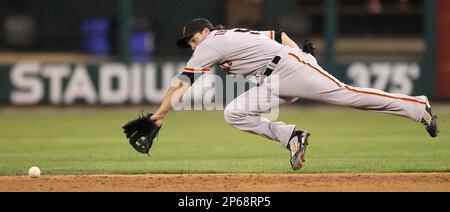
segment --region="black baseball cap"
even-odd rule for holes
[[[192,20],[185,24],[182,30],[182,35],[183,37],[179,39],[176,43],[179,47],[184,49],[186,48],[190,48],[190,45],[188,44],[188,40],[194,35],[198,32],[200,32],[205,28],[207,28],[211,30],[214,30],[214,28],[210,21],[206,19],[202,18],[197,18]]]

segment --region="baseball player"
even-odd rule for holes
[[[419,96],[415,97],[398,94],[393,94],[373,89],[354,87],[344,84],[319,66],[311,50],[300,49],[285,33],[272,31],[252,31],[245,29],[223,29],[215,27],[207,20],[202,18],[198,18],[190,21],[183,27],[182,32],[183,37],[177,41],[177,45],[182,48],[190,48],[194,51],[184,70],[177,78],[169,89],[159,108],[150,119],[160,124],[167,113],[171,108],[171,100],[180,98],[195,79],[195,74],[208,72],[213,65],[220,65],[228,74],[248,76],[252,75],[263,79],[259,84],[236,98],[227,105],[224,112],[225,121],[237,129],[266,137],[278,142],[290,152],[290,162],[293,169],[298,170],[302,168],[310,134],[304,130],[297,130],[295,125],[288,124],[281,122],[273,122],[260,115],[274,107],[289,103],[299,98],[316,100],[333,104],[347,106],[363,110],[392,114],[405,117],[424,124],[430,136],[436,137],[438,133],[436,117],[433,113],[429,102],[426,96]],[[279,80],[278,91],[273,93],[267,84],[275,78]]]

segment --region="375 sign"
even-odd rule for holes
[[[351,86],[372,88],[385,91],[392,93],[396,93],[408,95],[413,95],[415,83],[420,77],[420,68],[419,64],[412,62],[391,63],[387,62],[381,62],[367,63],[357,62],[350,65],[347,70],[347,78],[349,78]]]

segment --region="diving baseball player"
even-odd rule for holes
[[[309,135],[307,131],[296,130],[296,126],[280,122],[273,122],[261,116],[264,112],[280,105],[289,103],[299,98],[316,100],[333,104],[347,106],[363,110],[392,114],[408,118],[424,124],[431,137],[438,137],[438,132],[436,119],[426,96],[419,96],[415,97],[398,94],[393,94],[373,89],[354,87],[344,84],[319,66],[311,50],[300,49],[285,33],[270,31],[252,31],[245,29],[222,29],[214,27],[208,20],[201,18],[190,20],[182,29],[182,37],[176,44],[182,48],[190,48],[194,51],[184,70],[168,91],[159,108],[150,119],[160,124],[167,113],[171,108],[171,100],[180,98],[195,79],[195,74],[209,71],[212,66],[219,65],[229,74],[246,76],[251,75],[263,79],[259,84],[236,98],[226,106],[224,113],[225,122],[238,129],[266,137],[278,142],[290,152],[290,162],[293,169],[298,170],[302,168]],[[276,78],[279,82],[277,92],[272,92],[268,85],[271,80]]]

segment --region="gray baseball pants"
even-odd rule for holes
[[[336,105],[346,106],[363,110],[391,114],[409,118],[420,123],[428,100],[426,96],[413,97],[400,94],[393,94],[374,89],[352,87],[341,82],[320,67],[315,59],[312,55],[290,49],[285,49],[279,54],[282,58],[277,65],[273,73],[268,77],[264,81],[260,86],[254,87],[237,97],[226,106],[224,113],[224,117],[227,123],[240,130],[260,135],[279,142],[286,147],[296,126],[280,122],[272,121],[260,115],[269,111],[276,111],[280,105],[287,104],[299,98],[314,100],[330,103]]]

